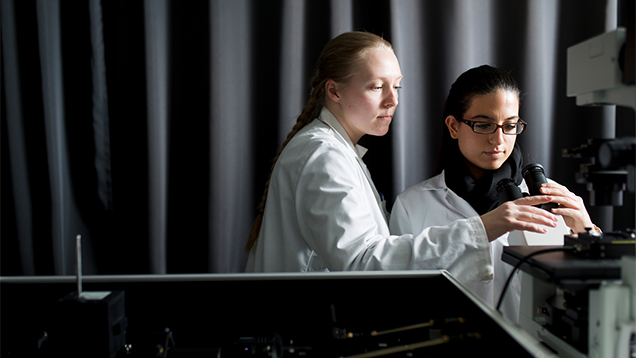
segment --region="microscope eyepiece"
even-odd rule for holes
[[[498,193],[498,197],[500,202],[501,203],[518,199],[524,197],[520,189],[516,184],[513,179],[509,178],[505,178],[500,180],[497,184],[496,189]]]
[[[542,165],[538,163],[532,163],[523,167],[522,171],[522,175],[525,180],[527,184],[530,195],[542,195],[540,189],[542,184],[547,183],[547,180],[545,174],[544,169]]]
[[[548,183],[542,164],[537,163],[532,163],[523,167],[522,171],[522,175],[528,186],[529,194],[532,195],[543,195],[540,189],[543,183]],[[558,204],[554,203],[548,203],[538,206],[549,211],[553,208],[558,207]]]

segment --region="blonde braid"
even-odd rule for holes
[[[252,226],[245,249],[248,253],[250,251],[258,237],[262,224],[263,217],[268,194],[268,191],[272,175],[275,165],[279,157],[283,150],[289,142],[301,129],[312,121],[314,113],[317,112],[317,109],[322,106],[324,91],[324,81],[321,81],[320,84],[314,87],[309,101],[297,119],[296,123],[286,138],[273,161],[263,195],[260,203],[257,209],[257,216]],[[317,75],[312,82],[318,80]]]

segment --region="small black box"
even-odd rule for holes
[[[127,320],[125,316],[124,291],[114,291],[110,292],[83,292],[79,299],[76,292],[67,295],[54,304],[48,331],[48,340],[51,351],[65,357],[102,357],[114,358],[125,345],[125,331],[127,327]]]

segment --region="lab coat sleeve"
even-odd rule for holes
[[[303,167],[297,187],[296,198],[299,225],[303,237],[322,259],[330,271],[345,270],[395,270],[418,269],[440,269],[445,268],[439,258],[439,245],[431,246],[430,236],[445,238],[456,236],[471,237],[482,222],[472,221],[468,224],[454,223],[445,227],[431,227],[416,235],[408,234],[397,236],[391,236],[386,222],[380,215],[380,210],[366,179],[355,160],[337,148],[327,149],[323,148],[312,153]],[[479,243],[472,242],[459,248],[463,253],[468,246],[475,251],[483,250]],[[444,246],[450,260],[457,255],[457,250]],[[486,240],[485,249],[488,256],[488,246]],[[451,240],[440,240],[447,243]]]
[[[433,218],[419,217],[410,217],[417,214],[406,208],[400,196],[398,196],[392,209],[390,228],[392,234],[402,236],[410,234],[414,236],[414,241],[420,245],[421,267],[429,269],[444,269],[449,271],[462,282],[470,282],[487,281],[493,278],[493,264],[486,232],[481,219],[477,216],[452,220],[448,225],[422,225]],[[432,202],[420,204],[432,205],[432,213],[437,219],[445,217],[446,209],[439,205],[431,198]]]

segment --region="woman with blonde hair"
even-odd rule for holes
[[[479,217],[469,218],[444,227],[432,227],[415,234],[390,235],[387,216],[380,196],[362,159],[366,149],[356,143],[365,134],[381,136],[387,133],[398,103],[398,91],[402,77],[398,61],[389,42],[373,34],[364,32],[348,32],[335,37],[325,46],[318,61],[316,74],[311,82],[312,87],[310,99],[277,155],[246,248],[249,252],[246,272],[292,272],[357,270],[438,269],[440,254],[449,259],[474,256],[490,261],[489,245]],[[535,220],[545,225],[552,225],[555,217],[546,211],[537,209]],[[493,273],[486,268],[476,268],[469,273],[476,279],[488,279]],[[462,237],[461,244],[441,247],[436,243],[447,237]],[[522,201],[529,206],[549,202],[551,197],[539,196]]]

